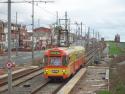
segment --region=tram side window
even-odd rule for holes
[[[62,61],[62,65],[65,66],[66,66],[68,62],[66,61],[68,61],[66,57],[67,56],[63,56]]]
[[[76,54],[77,58],[80,58],[82,56],[81,53],[82,52],[80,52]]]

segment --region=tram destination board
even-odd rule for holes
[[[58,51],[53,51],[49,53],[52,55],[58,55],[62,54]]]

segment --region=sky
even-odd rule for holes
[[[56,21],[56,13],[58,10],[59,16],[59,18],[63,18],[65,14],[64,14],[66,10],[71,21],[71,23],[75,23],[77,21],[78,23],[83,22],[85,25],[90,27],[92,32],[92,30],[93,30],[100,33],[101,37],[103,37],[107,40],[113,40],[115,35],[118,33],[121,37],[121,41],[124,41],[125,43],[125,36],[124,38],[125,32],[125,0],[52,0],[55,2],[53,3],[46,3],[48,4],[41,3],[35,3],[35,27],[42,26],[48,26]],[[16,3],[12,4],[12,22],[14,22],[16,21],[15,17],[17,11],[18,14],[18,23],[29,25],[29,28],[32,21],[31,17],[32,13],[32,4],[28,3]],[[0,19],[3,20],[7,21],[7,4],[5,3],[0,3]],[[31,1],[29,0],[11,0],[14,1]],[[0,2],[4,1],[8,1],[6,0],[0,0]],[[84,33],[84,30],[83,31]]]

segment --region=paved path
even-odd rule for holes
[[[89,66],[87,67],[87,71],[85,75],[85,76],[82,77],[70,93],[71,94],[96,94],[96,91],[101,90],[108,90],[109,88],[108,84],[109,82],[109,69],[107,61],[108,62],[109,62],[109,58],[107,57],[109,52],[109,50],[108,46],[104,49],[103,53],[105,57],[103,62],[102,60],[101,63],[97,65],[93,66]]]
[[[109,58],[109,46],[108,43],[105,49],[104,48],[103,55],[108,58]]]
[[[87,68],[87,70],[86,75],[81,78],[81,79],[76,85],[73,89],[70,94],[97,94],[95,92],[99,90],[106,90],[104,89],[108,90],[108,80],[106,78],[106,70],[108,70],[108,67],[102,67],[98,66],[100,67],[96,66],[91,66]]]
[[[32,53],[30,52],[19,52],[19,54],[17,57],[14,53],[11,57],[12,57],[12,61],[13,61],[17,64],[22,64],[27,63],[32,61]],[[7,61],[7,56],[0,56],[0,67],[3,67]],[[39,58],[43,57],[43,51],[36,51],[35,50],[34,55],[35,58]]]

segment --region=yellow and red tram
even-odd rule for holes
[[[61,78],[65,79],[70,77],[71,75],[75,74],[78,69],[85,63],[85,55],[84,57],[85,49],[83,47],[79,46],[75,46],[73,47],[63,48],[59,47],[46,50],[44,53],[44,65],[43,69],[44,73],[43,74],[44,78]]]

